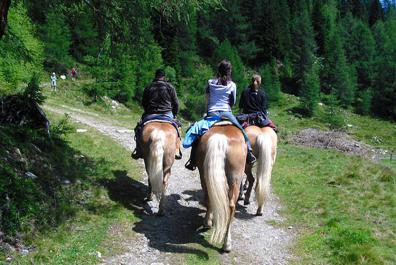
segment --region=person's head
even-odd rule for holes
[[[155,73],[155,79],[160,80],[164,80],[166,76],[165,71],[162,69],[157,69]]]
[[[219,79],[222,85],[227,85],[228,81],[232,80],[231,79],[232,66],[230,62],[227,60],[225,59],[221,61],[218,66],[217,76]]]
[[[55,75],[55,72],[53,72],[52,75]]]
[[[256,90],[258,90],[261,84],[261,76],[257,74],[253,74],[251,80],[251,87],[255,89]]]

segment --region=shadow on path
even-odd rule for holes
[[[188,197],[184,202],[187,206],[180,204],[179,200],[185,200],[178,194],[172,194],[168,196],[168,200],[166,206],[167,211],[166,216],[160,217],[151,213],[149,205],[145,200],[148,189],[146,185],[129,177],[126,171],[112,171],[116,179],[102,184],[109,190],[109,195],[112,200],[121,204],[128,209],[133,211],[135,215],[142,220],[134,224],[133,230],[138,233],[144,235],[149,241],[149,246],[162,252],[194,254],[200,258],[209,259],[208,254],[203,250],[184,244],[196,243],[206,248],[210,248],[220,252],[220,249],[211,245],[207,242],[202,234],[200,228],[203,222],[203,217],[199,215],[204,211],[190,204],[191,201],[197,201],[200,197],[200,191],[186,191],[182,194]]]

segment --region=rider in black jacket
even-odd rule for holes
[[[170,119],[174,119],[178,113],[179,109],[179,104],[175,88],[168,82],[167,83],[165,73],[162,69],[158,69],[155,74],[155,77],[151,84],[144,89],[142,101],[142,105],[144,109],[144,112],[142,116],[142,120],[149,120],[151,116],[162,115],[169,117]],[[140,141],[136,141],[136,149],[132,154],[132,158],[137,159],[142,158],[139,142]],[[141,128],[139,124],[135,129],[135,136],[137,140],[140,133]]]
[[[242,92],[239,104],[239,107],[242,111],[242,113],[247,114],[261,112],[265,115],[267,114],[267,108],[268,106],[266,92],[262,89],[260,89],[261,81],[261,77],[258,75],[253,75],[251,85]]]
[[[169,116],[170,118],[174,118],[177,114],[179,110],[179,104],[175,89],[170,83],[166,81],[165,76],[165,72],[162,70],[157,70],[155,78],[150,85],[145,88],[143,94],[142,105],[144,109],[143,117],[150,114],[161,114]]]

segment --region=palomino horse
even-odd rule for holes
[[[176,150],[179,150],[180,142],[177,131],[174,126],[169,123],[157,122],[150,122],[144,126],[142,133],[141,141],[142,151],[144,159],[146,171],[148,175],[150,192],[149,199],[151,199],[153,194],[156,196],[159,202],[159,208],[158,215],[164,215],[165,211],[166,196],[166,192],[170,175],[171,175],[171,168],[175,159]]]
[[[260,216],[263,215],[263,208],[265,200],[268,198],[271,178],[272,168],[276,158],[277,139],[277,135],[272,128],[268,127],[260,128],[256,126],[250,126],[245,129],[252,146],[253,152],[257,159],[257,172],[256,176],[257,180],[255,191],[258,207],[256,214]],[[249,204],[250,197],[255,179],[252,173],[252,165],[246,164],[245,171],[249,185],[246,192],[244,203],[245,205]]]
[[[231,251],[231,224],[240,190],[239,189],[244,173],[246,159],[247,149],[244,138],[241,132],[236,126],[229,125],[223,126],[214,126],[205,134],[202,137],[198,143],[196,151],[197,165],[199,170],[202,186],[205,196],[205,205],[207,208],[205,219],[205,225],[209,227],[213,227],[212,242],[223,242],[223,250],[227,252]]]

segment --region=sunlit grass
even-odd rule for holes
[[[396,174],[388,168],[357,157],[350,157],[335,151],[298,147],[288,144],[284,144],[279,146],[279,153],[273,174],[273,184],[277,193],[287,208],[284,212],[287,218],[287,224],[297,228],[297,243],[295,249],[298,264],[396,264],[395,236],[396,228]]]

